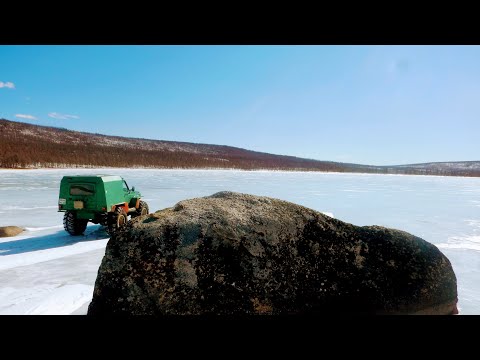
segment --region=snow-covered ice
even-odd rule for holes
[[[63,230],[61,213],[57,212],[59,183],[63,175],[82,174],[110,174],[123,176],[130,185],[141,191],[152,212],[171,206],[183,199],[210,195],[219,191],[229,190],[279,198],[306,206],[355,225],[380,225],[404,230],[435,244],[450,260],[457,276],[460,314],[480,314],[480,178],[391,175],[218,170],[171,170],[109,169],[0,170],[0,196],[4,205],[0,206],[0,226],[16,225],[26,228],[26,232],[14,237],[0,239],[0,314],[86,314],[92,295],[98,268],[103,257],[108,236],[102,227],[90,223],[84,236],[72,237]]]

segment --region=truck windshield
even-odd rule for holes
[[[94,193],[94,185],[88,184],[78,184],[74,185],[71,185],[70,190],[70,195],[93,195]]]

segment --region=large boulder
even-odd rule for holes
[[[456,278],[449,260],[433,245],[406,232],[377,226],[358,227],[335,219],[313,210],[281,200],[230,192],[221,192],[211,196],[181,201],[173,207],[137,218],[110,239],[98,273],[93,298],[88,311],[88,315],[133,314],[300,314],[311,313],[324,314],[347,313],[382,314],[456,314],[457,291]]]
[[[19,234],[24,231],[22,228],[15,226],[8,226],[4,227],[0,227],[0,238],[5,237],[10,237],[15,236]]]

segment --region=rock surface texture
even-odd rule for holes
[[[4,227],[0,227],[0,238],[5,237],[10,237],[15,236],[23,232],[23,229],[19,227],[15,226],[8,226]]]
[[[406,232],[377,226],[358,227],[327,216],[319,212],[291,203],[271,198],[230,192],[220,192],[208,197],[180,201],[173,207],[134,219],[110,239],[97,277],[93,298],[88,311],[89,315],[144,315],[210,314],[233,315],[266,314],[450,314],[457,312],[457,291],[456,278],[449,260],[433,245]]]

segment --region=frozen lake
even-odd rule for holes
[[[480,178],[474,178],[391,175],[349,174],[288,172],[209,170],[80,169],[79,169],[46,170],[0,170],[0,195],[3,204],[0,208],[0,226],[14,225],[24,227],[29,230],[16,237],[0,238],[0,314],[84,314],[91,299],[97,271],[103,256],[108,237],[100,226],[90,224],[84,236],[72,237],[62,230],[62,213],[57,212],[59,182],[63,175],[86,174],[111,174],[123,176],[129,185],[141,191],[152,212],[171,206],[184,199],[209,195],[219,191],[228,190],[278,198],[331,214],[337,219],[357,225],[379,225],[404,230],[435,244],[451,261],[458,280],[459,308],[461,314],[480,314]]]

